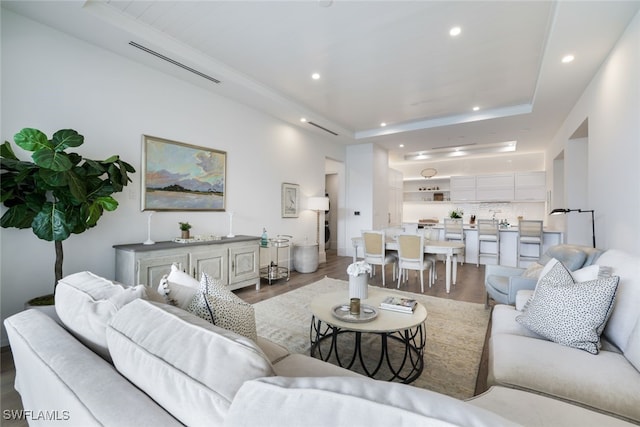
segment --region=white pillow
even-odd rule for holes
[[[199,290],[194,297],[186,309],[190,312],[205,320],[217,326],[227,329],[251,339],[257,343],[257,337],[254,307],[245,302],[230,291],[222,286],[219,281],[213,279],[205,273],[203,273]]]
[[[556,343],[584,350],[596,355],[600,348],[600,337],[613,308],[619,277],[615,276],[583,282],[576,282],[570,273],[562,263],[558,262],[545,276],[541,277],[534,295],[526,305],[522,314],[516,317],[516,321],[532,331]]]
[[[158,286],[158,293],[164,296],[166,304],[174,305],[184,309],[188,306],[199,288],[200,284],[197,280],[186,273],[182,272],[174,263],[169,274],[162,277]]]
[[[116,369],[124,376],[182,423],[190,426],[223,425],[229,407],[241,385],[248,380],[274,375],[272,365],[257,344],[248,339],[213,325],[177,307],[138,299],[120,310],[109,325],[107,331],[107,341]]]
[[[69,275],[60,280],[56,286],[55,303],[56,313],[67,329],[84,344],[105,359],[111,362],[106,340],[106,326],[119,309],[134,300],[145,296],[145,287],[142,285],[126,288],[119,284],[96,275],[87,271]]]

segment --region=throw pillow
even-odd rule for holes
[[[145,288],[142,284],[134,287],[127,287],[89,272],[85,271],[68,275],[59,281],[55,291],[55,310],[62,323],[81,342],[108,361],[111,361],[106,341],[106,327],[116,313],[123,307],[132,301],[145,296]]]
[[[195,279],[182,271],[173,263],[170,273],[162,277],[158,286],[158,293],[164,297],[164,302],[184,309],[187,307],[200,287],[200,283]]]
[[[576,283],[571,274],[562,263],[557,262],[545,276],[541,277],[534,295],[525,308],[523,314],[516,317],[516,321],[532,331],[556,343],[584,350],[596,355],[600,348],[600,336],[611,313],[617,288],[619,277],[615,276]]]
[[[544,265],[543,265],[536,262],[530,264],[527,268],[522,274],[521,276],[527,278],[533,278],[538,279],[544,267]]]
[[[254,308],[249,304],[245,302],[208,275],[203,272],[200,284],[200,288],[186,309],[190,312],[213,324],[249,338],[256,342],[257,337]]]

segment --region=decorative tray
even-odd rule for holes
[[[350,314],[350,307],[348,303],[346,304],[340,304],[333,307],[331,311],[334,317],[340,320],[345,322],[356,323],[362,323],[371,321],[377,317],[378,313],[377,309],[372,306],[364,304],[361,304],[360,315],[354,315]]]

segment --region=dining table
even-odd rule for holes
[[[446,292],[450,293],[451,284],[455,285],[457,276],[457,263],[458,255],[464,255],[465,247],[464,243],[453,241],[425,240],[424,249],[425,254],[445,255],[445,282]],[[392,236],[385,236],[385,250],[398,251],[398,243],[396,238]],[[353,263],[357,262],[358,247],[364,247],[363,239],[361,236],[352,238],[352,244],[354,248]]]

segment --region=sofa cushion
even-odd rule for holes
[[[488,411],[444,395],[402,384],[378,381],[367,378],[335,377],[295,378],[272,377],[247,382],[242,387],[232,405],[224,425],[229,426],[270,426],[279,427],[307,425],[340,426],[372,426],[393,425],[432,426],[436,427],[453,426],[513,426],[518,425]]]
[[[494,386],[482,394],[467,400],[469,404],[477,406],[500,415],[512,421],[531,427],[568,427],[585,426],[598,427],[602,426],[611,427],[630,427],[634,425],[619,419],[556,399],[551,398],[533,393],[510,388]]]
[[[106,337],[106,327],[113,316],[125,305],[134,300],[145,296],[145,288],[141,285],[134,287],[126,288],[119,284],[96,275],[87,271],[69,275],[60,280],[56,287],[55,302],[55,309],[58,316],[66,328],[84,344],[92,350],[107,360],[111,360],[107,346]]]
[[[182,271],[173,263],[169,274],[162,277],[158,286],[158,293],[164,296],[166,303],[185,309],[191,301],[199,288],[200,284],[197,280]]]
[[[187,307],[188,311],[215,325],[232,331],[251,339],[256,343],[257,337],[255,318],[255,314],[253,306],[245,302],[208,275],[203,272],[200,284],[200,288]]]
[[[159,304],[143,300],[137,300],[120,310],[109,325],[107,332],[108,345],[116,368],[133,383],[156,401],[175,417],[186,425],[221,425],[237,391],[245,381],[275,374],[267,357],[253,341],[227,330],[218,327],[174,306]]]
[[[640,370],[640,318],[639,318],[631,334],[624,353],[625,357],[630,361],[639,372]]]
[[[554,258],[560,261],[571,271],[577,270],[583,266],[587,258],[587,254],[582,250],[580,248],[569,245],[556,245],[551,247],[550,247],[540,259],[539,262],[544,265]]]
[[[7,421],[6,414],[2,425],[27,425],[26,421],[32,426],[164,426],[182,425],[148,396],[138,389],[117,372],[114,367],[82,344],[60,325],[39,310],[33,309],[15,314],[4,321],[16,370],[15,387],[20,394],[19,407],[31,412],[32,417],[27,413],[23,413],[28,419],[18,422]],[[5,403],[3,382],[2,408],[18,408],[9,406]],[[55,415],[56,419],[46,419],[44,412]]]
[[[593,354],[597,354],[600,347],[600,336],[612,309],[619,278],[614,276],[608,278],[576,283],[571,274],[559,261],[545,276],[541,277],[533,297],[525,307],[522,314],[516,318],[517,321],[534,332],[558,343],[585,350]]]
[[[489,347],[488,385],[502,385],[508,387],[517,388],[569,401],[638,422],[640,421],[640,406],[637,401],[640,394],[640,374],[621,353],[602,351],[596,355],[577,349],[559,345],[550,341],[523,336],[507,334],[496,334],[490,338]]]
[[[616,300],[611,316],[603,334],[608,340],[618,347],[621,351],[626,352],[628,341],[635,326],[640,316],[640,257],[634,256],[618,250],[608,250],[598,258],[597,264],[611,267],[612,274],[619,276],[620,278]]]

